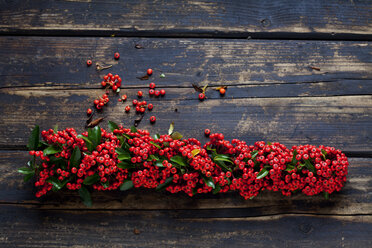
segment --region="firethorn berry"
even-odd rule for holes
[[[150,96],[154,95],[155,92],[154,89],[150,89],[149,92],[149,93]]]
[[[138,100],[134,99],[132,102],[132,103],[135,107],[138,103]]]
[[[209,136],[211,132],[210,129],[205,129],[204,133],[205,133],[206,136]]]
[[[138,97],[142,97],[143,96],[143,92],[142,91],[138,91],[137,94]]]
[[[102,87],[106,87],[107,84],[106,81],[102,81],[101,84]]]
[[[164,96],[166,92],[164,91],[166,90],[162,89],[160,91],[160,95]]]
[[[149,103],[151,104],[148,104],[148,109],[151,110],[153,109],[153,104]]]
[[[145,112],[145,108],[141,107],[143,108],[140,108],[140,112],[143,113]]]
[[[126,101],[127,99],[127,95],[122,95],[121,99],[123,100],[121,101]]]
[[[126,112],[129,112],[131,108],[129,107],[131,106],[126,106],[125,109]]]
[[[93,111],[91,110],[93,109],[88,108],[87,111],[87,115],[91,115]]]
[[[155,93],[154,93],[157,98],[160,94],[160,91],[159,90],[155,90]]]
[[[151,69],[147,69],[147,73],[148,75],[152,75],[153,74],[153,70]]]
[[[99,104],[99,100],[97,99],[95,100],[94,101],[94,105],[98,105]]]
[[[150,118],[150,122],[153,123],[157,122],[156,121],[156,117],[155,116],[151,116]]]
[[[200,93],[199,95],[199,99],[202,100],[206,99],[205,98],[205,94],[204,93]]]
[[[219,90],[219,91],[221,95],[224,95],[226,93],[226,89],[222,88]]]
[[[114,55],[114,58],[118,60],[120,57],[120,55],[117,51]]]
[[[86,64],[87,62],[87,66],[91,66],[92,64],[92,60],[87,60]]]
[[[154,89],[156,87],[155,83],[151,82],[149,85],[150,90],[151,89]]]
[[[113,91],[115,91],[119,88],[118,87],[117,85],[113,85],[112,87]]]

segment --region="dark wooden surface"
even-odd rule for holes
[[[372,48],[371,1],[365,1],[202,1],[4,1],[0,2],[0,241],[1,247],[251,247],[372,247],[372,168]],[[39,199],[34,197],[35,190],[32,182],[25,183],[15,170],[27,162],[26,141],[31,128],[36,124],[48,129],[58,123],[60,128],[73,127],[80,131],[84,130],[85,112],[95,97],[103,93],[99,86],[100,77],[108,72],[118,73],[124,80],[122,91],[133,99],[137,90],[144,90],[147,100],[155,105],[153,113],[158,119],[155,125],[150,125],[148,112],[139,127],[160,133],[166,132],[171,121],[175,121],[176,129],[186,136],[206,141],[202,133],[205,128],[224,133],[229,140],[237,137],[250,143],[258,140],[278,141],[288,146],[299,144],[331,145],[341,149],[350,157],[349,177],[346,186],[327,201],[322,196],[308,197],[299,195],[287,198],[272,192],[264,192],[253,200],[245,201],[236,193],[191,197],[142,190],[93,194],[94,205],[90,209],[81,204],[77,193],[66,192]],[[112,95],[109,105],[100,116],[130,126],[136,117],[134,113],[124,114],[124,106]],[[147,84],[152,81],[167,91],[166,97],[157,99],[147,97]],[[200,103],[191,83],[210,86],[206,101]],[[98,72],[92,67],[87,68],[84,62],[88,59],[114,65],[111,69]],[[150,82],[137,80],[150,66],[155,72]],[[228,85],[227,93],[223,98],[212,88],[221,85]],[[119,61],[113,60],[113,53],[118,51],[122,55]],[[141,44],[145,49],[135,49],[135,44]],[[310,66],[318,67],[321,71],[313,70]],[[164,73],[167,77],[159,78],[160,73]]]

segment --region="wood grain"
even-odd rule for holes
[[[37,1],[25,0],[7,1],[0,1],[0,32],[4,34],[51,35],[61,35],[126,36],[203,37],[272,38],[329,39],[371,39],[372,27],[371,21],[372,6],[370,1],[322,1],[290,0],[277,2],[268,0],[260,1],[219,0],[215,1],[145,1],[121,1],[117,0],[107,1],[98,0],[94,1]]]
[[[278,84],[292,84],[323,83],[323,89],[329,89],[329,94],[337,94],[332,86],[328,87],[328,83],[341,84],[340,88],[345,88],[345,93],[355,91],[362,84],[366,94],[372,94],[372,46],[371,42],[311,41],[275,40],[266,41],[246,40],[186,39],[108,38],[46,37],[26,37],[2,36],[0,40],[0,87],[55,86],[70,88],[99,88],[102,76],[110,72],[120,75],[123,79],[123,86],[144,87],[153,81],[162,86],[179,87],[191,87],[191,84],[230,85],[255,85]],[[112,69],[97,72],[93,66],[87,68],[86,59],[92,59],[94,63],[99,62],[113,65]],[[150,80],[142,81],[136,78],[145,75],[147,68],[152,68],[154,73]],[[119,61],[114,60],[113,54],[118,51],[122,55]],[[134,47],[137,43],[141,44],[146,48],[138,50]],[[310,66],[320,67],[320,71],[311,69]],[[159,78],[161,73],[165,74],[165,78]]]
[[[300,213],[313,214],[324,214],[349,215],[372,214],[372,199],[368,193],[372,190],[371,180],[372,174],[370,168],[372,164],[372,159],[350,158],[348,182],[341,192],[333,194],[327,202],[322,195],[311,197],[299,195],[291,197],[284,197],[280,193],[264,192],[254,199],[246,201],[236,193],[221,194],[215,195],[211,194],[199,195],[191,198],[183,194],[170,194],[166,192],[159,193],[152,190],[146,190],[136,189],[126,192],[117,191],[100,193],[96,192],[92,195],[94,203],[93,207],[87,209],[124,210],[178,210],[186,218],[204,218],[208,217],[235,218],[267,215]],[[22,176],[15,169],[25,165],[28,159],[27,152],[15,151],[0,151],[0,204],[13,204],[22,205],[27,208],[46,209],[65,209],[78,210],[86,209],[81,202],[77,192],[65,192],[57,194],[52,194],[40,200],[33,196],[35,188],[32,182],[23,183]],[[186,210],[193,210],[192,212]]]

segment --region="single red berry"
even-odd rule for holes
[[[120,57],[120,55],[117,51],[114,55],[114,58],[118,60]]]
[[[152,69],[148,69],[147,72],[148,75],[152,75],[153,71]]]
[[[117,85],[113,85],[112,88],[113,91],[117,91],[118,87]]]
[[[108,78],[113,78],[113,74],[111,73],[109,73],[107,74]]]
[[[104,81],[102,81],[101,84],[102,87],[106,87],[107,83]]]
[[[97,99],[94,100],[94,105],[98,105],[99,104],[99,100]]]
[[[145,108],[141,107],[143,108],[140,108],[140,112],[143,113],[145,112]]]
[[[166,92],[164,89],[161,89],[160,91],[160,95],[164,96]]]
[[[154,89],[150,89],[149,92],[149,93],[150,96],[154,95],[155,92]]]
[[[93,111],[91,110],[93,109],[88,108],[87,110],[87,114],[90,115],[91,115]]]
[[[206,99],[205,98],[205,94],[204,93],[200,93],[199,95],[199,99],[202,100]]]
[[[132,102],[135,107],[138,103],[138,102],[135,98]]]
[[[148,109],[151,110],[153,109],[153,104],[149,103],[151,104],[148,104]]]
[[[92,65],[92,61],[91,60],[87,60],[86,64],[87,62],[87,66],[91,66]]]
[[[106,81],[108,80],[108,76],[106,75],[102,78]]]
[[[137,105],[135,109],[136,109],[136,112],[140,112],[140,106]]]
[[[150,118],[150,122],[153,123],[157,122],[156,121],[156,117],[155,116],[151,116]]]
[[[138,97],[142,97],[143,96],[143,92],[142,91],[138,91],[137,94]]]
[[[222,88],[219,90],[219,91],[221,95],[224,95],[226,93],[226,89]]]
[[[126,106],[125,109],[126,112],[129,112],[131,108],[129,107],[131,106]]]
[[[151,89],[154,89],[156,87],[155,83],[151,82],[149,85],[150,90]]]
[[[205,133],[206,136],[209,136],[211,132],[210,129],[205,129],[204,133]]]
[[[123,100],[121,101],[126,101],[127,99],[127,95],[122,95],[121,99]]]
[[[159,90],[155,90],[155,92],[154,93],[157,98],[160,94],[160,91]]]

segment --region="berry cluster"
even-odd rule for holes
[[[35,186],[39,188],[36,194],[37,198],[52,190],[58,190],[66,186],[67,189],[88,192],[87,187],[96,190],[113,190],[117,189],[126,190],[132,187],[154,188],[158,190],[164,189],[172,193],[183,192],[190,196],[209,192],[220,193],[231,191],[236,191],[246,199],[250,199],[258,195],[262,191],[278,191],[287,196],[300,192],[306,195],[314,195],[324,192],[327,196],[335,191],[340,191],[346,181],[346,176],[348,172],[348,160],[344,153],[332,147],[306,145],[294,146],[290,149],[278,142],[268,143],[261,141],[249,146],[246,142],[236,139],[226,141],[223,134],[206,132],[210,139],[204,146],[195,138],[182,139],[182,135],[177,132],[167,135],[156,135],[152,137],[147,130],[138,130],[133,127],[129,129],[110,122],[112,132],[96,127],[79,135],[71,127],[63,131],[48,130],[41,133],[43,141],[35,141],[38,145],[31,147],[30,155],[34,156],[30,164],[29,171],[33,170],[36,174]]]
[[[111,74],[113,73],[109,73],[103,77],[103,81],[101,82],[101,86],[107,88],[112,88],[113,92],[117,92],[117,91],[121,86],[122,79],[117,74],[115,75]]]

